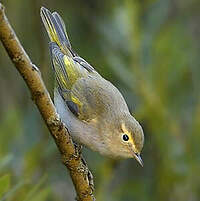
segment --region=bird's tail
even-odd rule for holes
[[[60,48],[63,53],[69,56],[72,56],[73,52],[71,48],[71,45],[67,35],[66,28],[64,23],[62,19],[58,13],[56,12],[51,13],[49,10],[43,7],[41,7],[40,14],[44,25],[49,37],[51,42],[55,42]]]

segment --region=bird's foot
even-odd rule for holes
[[[82,152],[82,148],[83,146],[82,145],[76,142],[74,142],[75,149],[77,157],[79,154],[80,156]]]

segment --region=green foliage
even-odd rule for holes
[[[52,95],[53,79],[47,41],[44,30],[40,23],[39,8],[44,5],[51,10],[56,10],[63,16],[74,49],[104,76],[117,86],[124,95],[132,112],[143,125],[145,133],[145,143],[142,155],[144,162],[144,168],[140,168],[135,160],[129,160],[114,162],[88,150],[83,151],[95,178],[97,201],[103,201],[140,200],[144,201],[175,200],[186,201],[200,199],[200,178],[197,173],[200,168],[199,148],[200,134],[200,88],[199,31],[199,12],[200,2],[196,0],[189,1],[152,0],[145,1],[137,0],[111,0],[81,1],[61,0],[57,1],[49,0],[48,3],[41,0],[35,1],[4,1],[8,17],[26,50],[35,64],[39,66],[46,85]],[[24,83],[10,62],[2,46],[0,48],[0,159],[0,200],[13,201],[17,200],[46,201],[53,201],[74,200],[75,194],[71,180],[65,169],[62,165],[56,148],[40,116],[32,102]]]
[[[9,190],[10,186],[10,176],[11,175],[8,174],[4,175],[1,177],[0,178],[0,197],[1,197]]]

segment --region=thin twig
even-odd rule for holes
[[[80,154],[75,147],[69,134],[63,123],[61,122],[47,90],[45,86],[41,77],[39,69],[34,65],[32,63],[30,59],[20,43],[7,18],[4,11],[4,7],[0,2],[0,39],[6,50],[10,58],[21,75],[25,81],[30,91],[33,100],[37,106],[51,134],[54,139],[57,146],[61,154],[63,163],[68,169],[74,185],[77,195],[77,199],[80,201],[90,201],[95,200],[93,193],[93,185],[90,185],[93,183],[91,174],[86,164]]]

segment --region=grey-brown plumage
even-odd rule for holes
[[[117,158],[129,158],[134,157],[142,164],[140,156],[144,141],[144,137],[142,129],[140,125],[130,113],[124,98],[116,87],[108,81],[103,78],[94,68],[72,50],[63,21],[57,13],[52,13],[45,8],[41,8],[41,15],[42,19],[51,41],[50,44],[51,57],[56,79],[56,84],[54,94],[54,99],[57,110],[62,120],[66,125],[73,138],[80,143],[85,145],[95,151],[97,151],[104,155]]]

